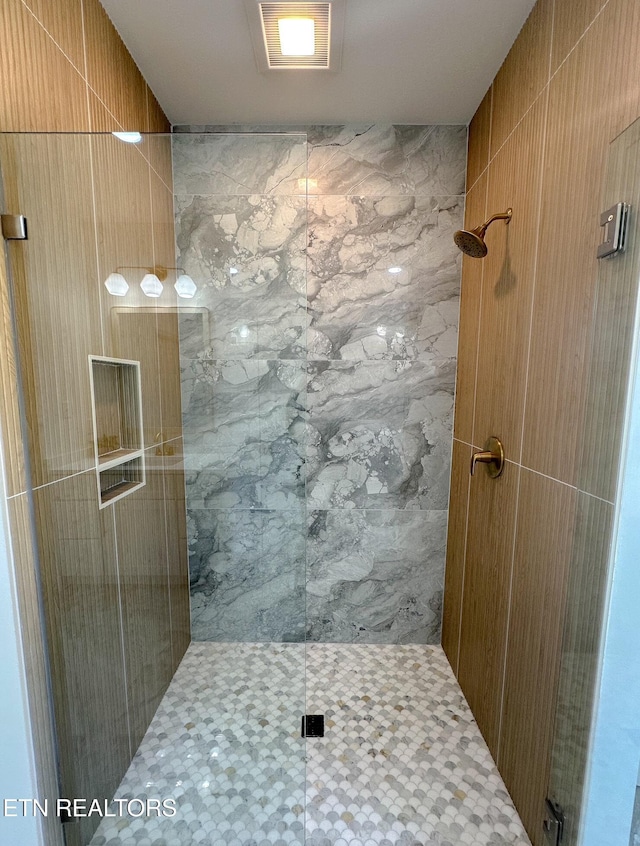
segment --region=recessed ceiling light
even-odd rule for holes
[[[340,70],[344,21],[345,0],[323,0],[319,2],[312,0],[244,0],[249,23],[256,62],[260,71],[265,72],[290,69]]]
[[[315,52],[315,24],[313,18],[290,17],[277,19],[281,54],[285,56],[313,56]]]

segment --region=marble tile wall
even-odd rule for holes
[[[173,139],[178,264],[197,282],[198,292],[181,314],[180,337],[192,604],[193,638],[204,641],[302,641],[385,643],[439,643],[456,362],[460,261],[451,236],[462,223],[466,145],[466,127],[372,126],[279,127],[280,134],[258,133],[258,127],[181,127]]]

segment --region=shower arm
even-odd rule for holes
[[[508,224],[512,217],[512,209],[508,208],[505,213],[499,213],[492,216],[479,227],[477,230],[482,238],[490,224],[497,220],[505,220]]]

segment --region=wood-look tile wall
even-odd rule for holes
[[[566,751],[576,737],[553,736],[572,697],[586,722],[592,678],[588,669],[597,649],[597,627],[611,518],[611,462],[603,460],[580,470],[581,438],[601,444],[612,416],[602,413],[585,417],[585,408],[603,405],[586,400],[597,271],[596,248],[600,238],[599,223],[609,143],[640,114],[640,4],[633,0],[539,0],[470,124],[466,222],[472,228],[491,214],[513,206],[513,221],[507,226],[497,222],[487,231],[488,257],[482,261],[464,258],[463,267],[454,450],[443,632],[443,644],[535,846],[542,846],[543,798],[554,789],[551,764],[573,788],[566,793],[570,813],[577,814],[585,744],[569,762]],[[503,478],[491,482],[482,470],[469,481],[467,465],[472,448],[481,449],[490,434],[503,438],[508,464]],[[580,652],[579,667],[569,653]],[[599,519],[585,520],[596,508]]]
[[[35,557],[39,557],[47,612],[46,631],[51,662],[64,796],[111,797],[190,638],[183,472],[181,468],[181,419],[176,300],[170,271],[161,300],[148,301],[137,288],[145,270],[124,270],[131,289],[125,300],[109,296],[102,282],[116,267],[174,265],[173,206],[170,139],[150,137],[134,148],[109,136],[3,136],[1,154],[6,210],[28,215],[30,241],[9,247],[14,284],[19,352],[27,422],[26,432],[21,431],[17,400],[18,377],[7,280],[0,260],[0,310],[2,321],[0,413],[16,571],[18,580],[41,797],[55,798],[55,757],[47,708],[45,661],[38,614]],[[169,123],[98,0],[4,0],[0,6],[0,132],[169,132]],[[88,354],[133,358],[141,361],[148,485],[105,511],[98,511],[89,401]],[[54,815],[45,820],[47,844],[62,844],[62,829]],[[92,826],[73,825],[67,833],[71,846],[89,841]],[[36,520],[33,534],[29,502],[31,489]],[[29,448],[30,466],[26,464],[23,437]]]

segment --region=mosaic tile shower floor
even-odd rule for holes
[[[188,650],[117,793],[115,798],[176,799],[176,816],[104,819],[90,846],[284,846],[290,844],[326,846],[529,846],[529,840],[440,647],[319,644],[250,644],[193,643]],[[303,740],[300,736],[301,714],[325,713],[326,737]]]

